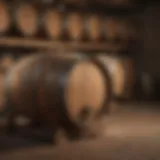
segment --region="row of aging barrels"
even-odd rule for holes
[[[129,63],[133,63],[131,59],[106,56],[101,56],[90,58],[81,58],[74,56],[68,56],[64,55],[58,56],[40,54],[36,54],[22,59],[14,65],[6,75],[4,85],[5,83],[5,93],[6,109],[11,112],[12,117],[19,114],[27,117],[32,120],[37,120],[44,124],[51,126],[73,126],[77,128],[84,126],[94,119],[98,117],[103,113],[107,113],[109,107],[109,103],[112,99],[112,95],[124,97],[127,92],[132,88],[133,84],[134,67]]]
[[[79,40],[91,40],[95,41],[102,40],[114,41],[119,40],[127,42],[134,39],[135,34],[134,27],[130,23],[123,19],[113,17],[99,16],[101,15],[72,12],[62,12],[58,10],[54,9],[48,9],[44,11],[40,11],[35,7],[29,4],[22,3],[14,9],[9,9],[7,5],[3,2],[0,2],[0,31],[1,35],[5,35],[8,32],[14,28],[15,32],[22,36],[27,37],[31,37],[44,36],[51,39],[56,40],[62,39]]]

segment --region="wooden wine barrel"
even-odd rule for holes
[[[0,35],[3,35],[9,31],[11,24],[11,19],[8,6],[7,5],[7,4],[2,1],[0,1]]]
[[[43,26],[46,34],[49,38],[54,39],[60,39],[61,35],[62,37],[63,31],[63,17],[61,13],[57,11],[53,10],[47,10],[44,15],[43,20]]]
[[[39,27],[38,29],[39,25],[39,21],[38,10],[37,12],[36,8],[29,4],[24,3],[20,3],[18,8],[16,8],[15,13],[15,24],[18,31],[24,36],[29,37],[34,36],[37,34]]]
[[[72,40],[82,40],[84,35],[84,23],[82,15],[80,13],[72,12],[74,13],[69,13],[67,16],[66,21],[66,25],[67,33],[68,37]]]
[[[102,35],[102,23],[100,17],[99,17],[96,15],[90,15],[90,16],[86,18],[86,22],[85,26],[86,30],[85,31],[88,39],[91,40],[96,41],[101,39]]]
[[[104,71],[100,70],[99,66],[100,64],[94,60],[80,60],[54,58],[48,55],[35,55],[20,61],[10,72],[7,77],[7,94],[9,104],[14,108],[15,112],[22,114],[33,119],[37,115],[43,121],[50,124],[61,123],[69,123],[74,124],[78,126],[85,124],[89,121],[95,118],[98,113],[99,113],[107,106],[110,99],[110,88],[108,75]]]
[[[117,36],[117,20],[115,18],[111,17],[108,17],[104,19],[103,28],[104,38],[108,41],[112,41],[112,42],[116,40]]]
[[[130,97],[132,93],[133,88],[135,79],[134,75],[134,63],[132,59],[127,57],[114,56],[100,55],[99,54],[98,58],[105,67],[107,67],[108,70],[111,78],[112,83],[112,87],[113,93],[115,98],[121,99],[125,99]]]

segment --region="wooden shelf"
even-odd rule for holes
[[[67,51],[65,50],[70,50],[91,51],[111,51],[115,52],[120,51],[127,49],[127,46],[125,45],[121,45],[111,44],[104,42],[99,42],[101,43],[95,42],[66,42],[58,41],[40,40],[29,39],[19,38],[12,38],[2,37],[4,38],[0,38],[0,47],[14,47],[39,49],[59,49]]]

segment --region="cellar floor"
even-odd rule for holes
[[[119,109],[107,115],[100,120],[91,125],[91,130],[96,133],[97,137],[93,139],[82,139],[78,141],[71,142],[66,140],[62,137],[63,141],[61,141],[56,145],[42,141],[35,140],[34,138],[21,136],[18,134],[10,135],[6,135],[4,131],[0,131],[0,160],[29,160],[48,160],[52,159],[59,160],[78,160],[82,159],[87,160],[91,159],[94,160],[107,160],[105,159],[114,160],[159,160],[160,158],[160,104],[156,104],[150,103],[151,104],[143,103],[139,104],[133,103],[131,104],[124,104],[119,105]]]

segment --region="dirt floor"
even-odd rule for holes
[[[0,132],[0,160],[29,160],[27,159],[34,160],[82,160],[80,159],[87,160],[127,160],[160,160],[160,105],[147,104],[145,105],[138,105],[140,106],[134,104],[123,108],[111,114],[104,117],[90,126],[90,130],[95,133],[97,137],[93,139],[82,139],[78,141],[70,142],[63,136],[59,138],[59,142],[57,145],[53,145],[50,143],[44,141],[40,141],[31,137],[25,137],[17,135],[13,135],[7,136],[4,132]]]
[[[56,147],[47,146],[45,147],[39,147],[24,149],[14,150],[16,151],[5,152],[1,153],[0,158],[2,160],[57,160],[108,160],[159,160],[160,158],[160,138],[158,137],[150,137],[148,138],[112,138],[100,139],[88,141],[82,141],[60,145]]]

